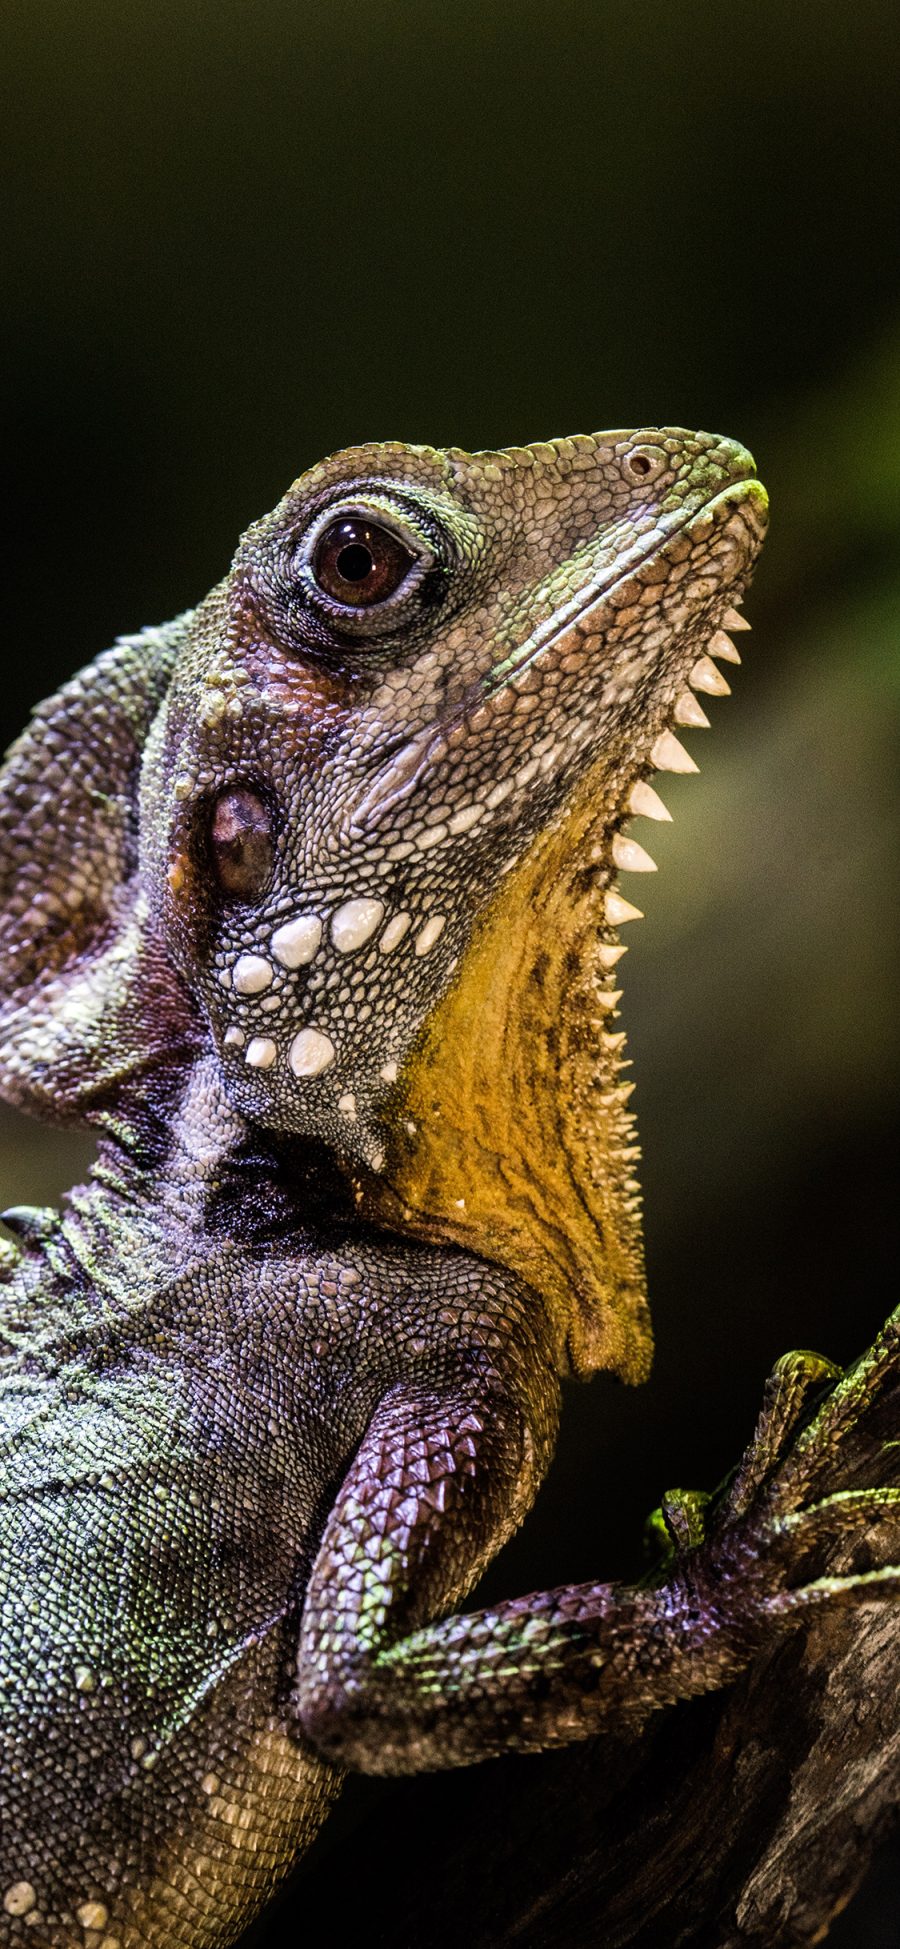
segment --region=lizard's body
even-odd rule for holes
[[[219,1239],[202,1221],[229,1182],[228,1150],[210,1142],[216,1123],[239,1157],[242,1128],[201,1072],[188,1078],[177,1143],[153,1175],[115,1151],[116,1186],[89,1187],[49,1242],[37,1242],[4,1293],[4,1324],[18,1370],[6,1379],[0,1464],[9,1497],[4,1510],[0,1602],[30,1620],[34,1634],[27,1672],[19,1642],[11,1659],[0,1650],[4,1883],[44,1889],[38,1941],[79,1943],[78,1915],[107,1910],[103,1929],[123,1945],[227,1939],[317,1830],[340,1778],[299,1736],[291,1698],[302,1595],[328,1510],[381,1401],[418,1374],[477,1392],[481,1372],[499,1413],[529,1407],[548,1460],[557,1386],[523,1299],[461,1254],[367,1237],[352,1222],[318,1223],[312,1236],[297,1221],[268,1236],[264,1216],[274,1202],[263,1154],[236,1168],[230,1227],[258,1234],[254,1245]],[[520,1520],[536,1486],[536,1465],[523,1470],[492,1546]],[[451,1606],[473,1582],[478,1565],[460,1556],[442,1575],[442,1601]],[[410,1493],[427,1497],[433,1486],[426,1456],[410,1455]],[[78,1819],[60,1824],[57,1813],[78,1780]],[[458,1415],[451,1432],[458,1445],[468,1438]],[[57,1517],[66,1499],[65,1539]]]
[[[105,1268],[103,1315],[87,1293],[72,1294],[78,1276],[61,1241],[55,1251],[60,1274],[41,1279],[40,1300],[57,1314],[9,1399],[18,1501],[5,1518],[4,1595],[33,1614],[33,1665],[22,1690],[20,1647],[2,1679],[19,1697],[4,1739],[4,1869],[7,1888],[21,1882],[43,1892],[38,1940],[79,1941],[78,1918],[108,1922],[114,1941],[192,1942],[201,1920],[224,1928],[254,1893],[260,1896],[315,1825],[329,1798],[328,1769],[288,1736],[284,1706],[286,1638],[298,1568],[308,1557],[319,1483],[350,1454],[321,1417],[330,1390],[324,1374],[320,1403],[299,1398],[309,1311],[289,1311],[300,1282],[295,1266],[274,1302],[268,1276],[254,1282],[244,1254],[211,1251],[179,1229],[170,1241],[179,1257],[144,1282],[136,1310],[128,1276],[136,1255],[166,1244],[132,1213],[116,1209],[118,1254]],[[71,1504],[72,1549],[59,1557],[55,1524],[61,1496]],[[57,1813],[77,1780],[80,1816],[59,1826]],[[271,1431],[273,1400],[296,1447]],[[232,1452],[237,1416],[247,1455]]]
[[[708,1546],[677,1558],[656,1588],[571,1587],[461,1618],[453,1608],[525,1513],[553,1451],[560,1372],[605,1365],[639,1379],[649,1356],[631,1123],[614,984],[626,907],[612,880],[644,859],[621,828],[633,810],[664,817],[647,775],[691,766],[671,727],[704,721],[693,691],[726,688],[704,650],[735,656],[719,625],[742,591],[763,531],[765,499],[742,448],[678,431],[611,435],[475,457],[392,446],[354,450],[314,469],[244,541],[228,578],[191,617],[121,644],[43,708],[9,759],[2,783],[2,1088],[25,1108],[99,1125],[100,1161],[58,1226],[18,1215],[23,1251],[3,1290],[0,1536],[0,1943],[111,1949],[229,1943],[318,1825],[346,1765],[409,1771],[565,1741],[722,1682],[810,1597],[789,1587],[802,1537],[788,1548],[754,1491],[778,1447],[769,1422]],[[791,1415],[823,1367],[791,1379]]]

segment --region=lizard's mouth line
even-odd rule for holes
[[[708,600],[712,619],[709,636],[699,655],[697,636],[662,722],[650,730],[619,798],[610,803],[585,865],[603,904],[599,920],[600,1006],[612,1015],[621,999],[611,973],[626,950],[617,931],[626,923],[644,917],[642,911],[622,894],[615,882],[618,873],[648,874],[657,871],[655,859],[624,828],[633,816],[670,824],[672,816],[650,779],[657,773],[696,774],[700,768],[680,740],[679,731],[711,728],[700,698],[730,696],[732,688],[717,665],[724,662],[739,666],[742,658],[731,636],[752,627],[741,613],[744,587],[765,532],[767,497],[758,478],[751,476],[729,484],[672,530],[662,543],[646,549],[607,581],[563,617],[558,613],[540,644],[533,638],[531,652],[506,679],[519,679],[536,658],[545,655],[618,592],[629,591],[648,564],[664,562],[685,540],[737,516],[747,536],[716,596],[711,590]],[[626,1037],[621,1033],[610,1039],[620,1050]]]
[[[758,504],[762,518],[755,538],[748,537],[746,568],[750,566],[764,535],[767,497],[760,481],[753,475],[731,483],[669,530],[661,542],[658,535],[645,547],[611,566],[606,577],[598,577],[586,590],[581,590],[565,608],[559,610],[493,673],[502,680],[483,693],[486,704],[513,678],[521,678],[537,658],[545,655],[568,638],[573,628],[584,628],[593,611],[629,585],[650,562],[664,562],[682,540],[731,513],[749,514]]]

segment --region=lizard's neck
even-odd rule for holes
[[[188,1226],[201,1221],[209,1189],[228,1171],[230,1159],[238,1154],[247,1137],[247,1122],[228,1104],[214,1058],[204,1055],[192,1063],[154,1071],[140,1080],[139,1086],[123,1092],[113,1109],[100,1113],[98,1157],[89,1178],[89,1187],[127,1201],[155,1205],[161,1214]]]
[[[273,1143],[259,1134],[228,1101],[216,1057],[205,1053],[192,1064],[156,1073],[101,1116],[98,1155],[85,1185],[70,1193],[62,1227],[67,1243],[95,1278],[98,1268],[134,1273],[135,1253],[142,1253],[141,1271],[166,1274],[190,1255],[226,1238],[245,1244],[324,1224],[326,1212],[339,1224],[352,1219],[349,1191],[332,1181],[332,1170],[320,1147]]]

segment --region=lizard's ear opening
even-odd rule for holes
[[[184,618],[165,628],[122,640],[39,707],[0,771],[0,1095],[27,1112],[58,1121],[90,1119],[93,1109],[111,1104],[124,1082],[171,1053],[189,1034],[184,999],[162,955],[149,937],[138,878],[137,796],[143,749],[168,685],[188,620]]]

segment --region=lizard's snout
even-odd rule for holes
[[[721,438],[719,444],[721,454],[735,480],[744,480],[755,476],[757,472],[756,464],[753,455],[741,443],[725,438]]]

